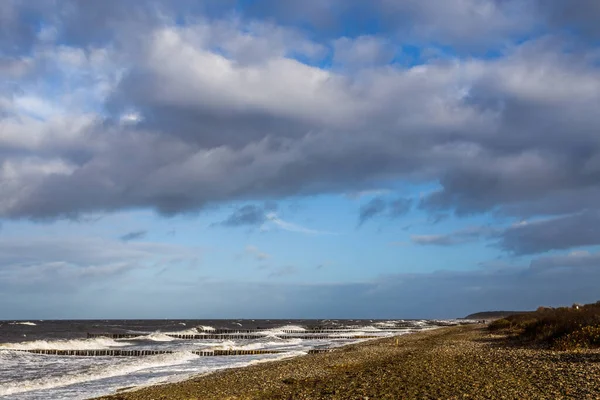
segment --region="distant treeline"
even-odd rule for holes
[[[516,314],[522,314],[530,311],[486,311],[484,312],[480,312],[471,314],[465,317],[465,319],[495,319],[504,318]]]

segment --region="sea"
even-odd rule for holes
[[[333,348],[370,339],[360,337],[382,337],[406,334],[466,322],[461,320],[240,320],[54,320],[0,321],[0,399],[30,400],[39,399],[88,399],[117,392],[124,389],[183,380],[193,376],[227,368],[242,367],[254,364],[304,355],[310,350]],[[35,354],[31,350],[116,350],[165,350],[171,353],[139,356],[86,356]],[[205,350],[278,350],[277,354],[221,356],[202,356],[192,353]],[[170,335],[206,335],[220,333],[219,339],[179,339]],[[234,338],[242,331],[252,331],[252,337],[243,339]],[[127,338],[113,338],[114,334],[126,334]],[[88,338],[88,333],[107,335]]]

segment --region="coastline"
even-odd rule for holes
[[[330,399],[465,398],[597,398],[600,391],[600,353],[597,349],[574,352],[560,352],[520,346],[507,342],[505,336],[490,333],[480,325],[466,325],[438,329],[395,337],[367,341],[342,347],[330,353],[310,355],[217,371],[178,382],[145,387],[98,398],[104,400],[193,399]]]

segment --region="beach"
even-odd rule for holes
[[[104,397],[103,400],[212,399],[398,399],[414,398],[531,399],[562,398],[591,399],[600,398],[600,352],[593,350],[574,352],[561,352],[515,345],[499,334],[490,334],[481,324],[444,328],[393,338],[380,339],[347,346],[330,353],[303,356],[292,359],[259,364],[216,372],[177,383],[149,387]]]

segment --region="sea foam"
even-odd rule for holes
[[[97,367],[93,367],[84,373],[80,373],[58,377],[42,378],[14,382],[0,383],[0,396],[7,396],[25,392],[50,389],[95,380],[108,378],[130,374],[142,370],[154,367],[170,366],[185,363],[199,357],[189,352],[177,352],[179,353],[165,354],[133,359],[120,365],[104,365]]]
[[[0,344],[0,350],[23,350],[44,349],[67,350],[85,350],[106,349],[112,347],[122,347],[131,345],[131,343],[113,340],[114,339],[105,338],[99,337],[101,338],[85,339],[63,340],[41,340],[16,343],[8,343]]]

